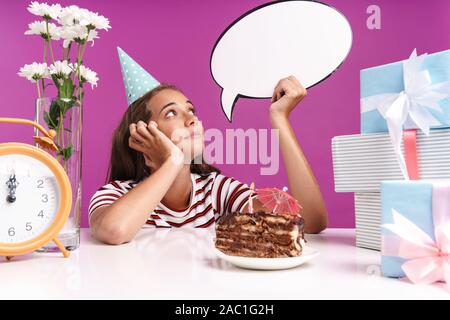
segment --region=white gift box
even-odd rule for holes
[[[377,133],[375,134],[360,134],[341,136],[337,136],[332,139],[332,150],[335,190],[337,192],[380,192],[380,184],[382,180],[402,180],[403,176],[394,153],[394,149],[390,140],[388,133]],[[420,179],[437,179],[450,178],[450,129],[433,129],[428,136],[417,130],[417,146]]]
[[[380,251],[381,237],[381,196],[379,192],[372,193],[354,193],[355,213],[356,235],[356,246],[358,247],[376,250]]]

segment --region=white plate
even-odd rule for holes
[[[238,267],[247,269],[266,270],[277,270],[293,268],[298,266],[318,256],[319,252],[315,249],[305,246],[301,255],[297,257],[275,258],[261,258],[245,257],[228,255],[222,252],[214,247],[215,253],[222,259]]]

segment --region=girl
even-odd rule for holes
[[[222,175],[219,170],[201,161],[204,144],[203,137],[203,128],[196,114],[195,107],[178,88],[172,85],[161,84],[133,102],[125,113],[119,126],[114,133],[109,172],[109,183],[98,190],[91,199],[89,209],[89,220],[94,237],[108,244],[119,244],[130,242],[143,225],[158,227],[186,227],[205,228],[213,224],[225,213],[248,210],[249,187],[234,179]],[[291,193],[303,207],[302,215],[305,220],[305,230],[309,233],[318,233],[327,227],[327,213],[319,187],[307,161],[298,143],[288,118],[290,113],[308,92],[293,75],[279,81],[274,90],[269,113],[272,127],[279,130],[280,147],[288,177]],[[254,198],[253,203],[254,210],[266,210],[258,200]]]

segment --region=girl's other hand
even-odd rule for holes
[[[271,115],[280,115],[288,117],[290,113],[301,100],[307,95],[307,91],[299,81],[292,75],[288,77],[281,79],[275,87],[271,102],[270,111]]]
[[[130,126],[130,130],[129,147],[144,154],[146,165],[156,170],[165,162],[170,159],[174,161],[174,163],[179,165],[182,164],[184,157],[183,151],[163,133],[157,128],[156,122],[152,121],[147,125],[144,121],[139,121],[137,124],[133,123]]]

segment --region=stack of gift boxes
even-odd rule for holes
[[[434,241],[436,223],[433,219],[434,187],[440,181],[450,187],[450,116],[450,50],[417,56],[415,50],[407,60],[361,70],[360,74],[361,96],[361,134],[339,136],[332,138],[332,147],[335,187],[336,192],[354,192],[356,235],[356,246],[382,251],[382,269],[385,274],[391,276],[403,276],[405,271],[399,267],[407,260],[398,254],[399,236],[387,226],[406,221],[421,230]]]
[[[365,134],[333,137],[332,145],[335,186],[335,192],[353,192],[355,208],[356,243],[358,247],[380,250],[381,230],[381,182],[388,180],[404,180],[400,166],[396,159],[394,149],[387,133]],[[419,169],[421,179],[450,179],[450,129],[432,130],[428,136],[421,132],[417,132],[417,150]],[[404,153],[403,143],[401,149]]]

